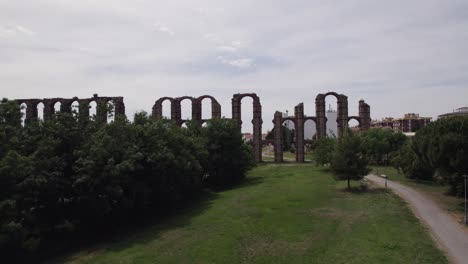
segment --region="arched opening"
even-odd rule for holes
[[[338,124],[337,120],[338,116],[337,110],[338,106],[336,97],[332,95],[329,95],[325,97],[325,101],[326,111],[325,115],[327,119],[326,124],[326,135],[329,137],[338,137]]]
[[[190,99],[186,98],[187,99],[183,99],[180,101],[181,111],[181,119],[184,120],[191,120],[192,118],[192,102]]]
[[[22,103],[20,106],[21,116],[21,123],[24,127],[26,119],[27,105],[26,103]]]
[[[37,106],[38,120],[44,120],[44,109],[45,107],[43,102],[39,102]]]
[[[253,98],[249,97],[244,97],[241,101],[241,122],[242,120],[241,126],[241,130],[244,137],[250,137],[253,143],[253,123],[252,125],[253,117]]]
[[[284,120],[282,124],[282,132],[283,160],[286,161],[295,161],[296,159],[296,154],[295,156],[296,148],[295,127],[295,123],[291,120]]]
[[[212,119],[212,100],[209,98],[205,98],[202,100],[201,101],[202,115],[202,119],[206,120],[211,119]]]
[[[360,131],[360,125],[358,121],[359,120],[357,120],[353,118],[348,121],[348,127],[349,127],[351,131],[356,132]]]
[[[171,101],[168,99],[165,100],[161,102],[162,108],[162,118],[169,119],[171,119]]]
[[[95,120],[96,119],[97,107],[97,103],[95,101],[91,101],[89,104],[89,117],[90,117]]]
[[[312,120],[308,119],[310,120],[306,120],[304,124],[304,139],[307,140],[313,140],[315,136],[317,131],[316,128],[316,123]]]
[[[61,109],[61,102],[56,102],[54,105],[54,113],[60,113]]]
[[[77,101],[73,101],[71,105],[71,113],[76,116],[77,115],[79,114],[79,102]]]
[[[114,100],[110,100],[106,102],[107,106],[107,123],[110,123],[114,121],[115,119],[115,105],[113,101]]]

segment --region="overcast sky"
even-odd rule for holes
[[[95,93],[104,96],[124,96],[128,115],[140,110],[150,111],[155,100],[164,96],[196,96],[207,94],[215,96],[221,104],[224,117],[231,117],[231,98],[234,93],[256,93],[260,96],[263,109],[264,131],[271,128],[274,111],[293,110],[294,106],[303,101],[307,115],[315,115],[314,97],[319,93],[334,91],[349,96],[349,115],[357,115],[359,98],[371,104],[372,119],[388,116],[398,117],[410,111],[433,117],[462,106],[468,106],[468,0],[399,0],[387,1],[365,0],[288,0],[267,1],[259,0],[213,1],[73,0],[0,0],[0,96],[9,98],[90,97]],[[252,115],[251,100],[243,100],[244,124]],[[185,106],[184,116],[190,114]]]

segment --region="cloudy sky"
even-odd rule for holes
[[[230,117],[232,93],[254,92],[260,96],[263,107],[264,130],[271,128],[274,110],[292,110],[299,102],[304,102],[307,115],[314,115],[314,102],[316,94],[331,91],[346,94],[349,99],[350,114],[357,114],[358,99],[365,99],[371,106],[372,118],[397,117],[409,112],[416,112],[426,116],[436,116],[462,106],[468,106],[468,0],[399,0],[387,1],[365,0],[288,0],[187,1],[99,0],[0,0],[0,96],[9,98],[88,97],[95,93],[105,96],[124,96],[128,115],[140,110],[150,111],[153,104],[159,97],[209,94],[215,96],[221,104],[224,117]],[[244,100],[243,112],[252,111],[251,100]],[[251,113],[245,113],[244,124],[251,117]],[[184,116],[189,115],[188,107],[184,105]]]

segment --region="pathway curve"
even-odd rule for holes
[[[423,221],[430,230],[433,237],[441,248],[445,251],[452,262],[458,264],[464,264],[468,263],[468,231],[452,217],[442,209],[429,198],[417,191],[407,186],[389,180],[386,185],[407,202],[415,213],[417,217]],[[385,181],[383,178],[373,175],[366,176],[366,178],[384,187]]]

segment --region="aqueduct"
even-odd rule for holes
[[[72,104],[77,103],[78,105],[78,113],[80,117],[87,118],[89,117],[89,111],[90,105],[93,101],[97,104],[107,104],[112,102],[114,106],[114,112],[116,116],[125,116],[125,106],[123,101],[123,97],[100,97],[96,94],[91,98],[80,99],[76,97],[72,98],[55,98],[33,99],[16,99],[15,101],[20,105],[25,105],[26,107],[25,124],[38,119],[38,105],[42,103],[44,105],[43,112],[44,121],[50,119],[56,111],[55,107],[57,103],[60,103],[60,108],[59,112],[70,113],[72,112]],[[97,108],[96,116],[98,121],[107,122],[107,117],[108,115],[107,108]]]
[[[327,120],[325,106],[325,98],[330,95],[337,97],[337,115],[338,135],[339,137],[343,135],[348,127],[348,122],[351,120],[355,120],[358,122],[360,130],[369,130],[371,121],[370,112],[370,106],[363,100],[359,100],[359,116],[348,116],[348,103],[347,96],[332,92],[325,94],[319,94],[316,98],[316,116],[308,116],[304,115],[304,106],[302,102],[295,107],[294,117],[283,117],[283,113],[278,111],[275,112],[273,121],[274,125],[274,140],[273,144],[274,148],[274,156],[275,162],[283,162],[282,129],[283,123],[288,120],[293,122],[295,126],[295,146],[296,162],[304,162],[304,148],[305,144],[310,142],[310,140],[304,140],[304,128],[306,120],[313,120],[316,126],[317,137],[322,137],[326,136],[326,124]]]
[[[308,116],[304,115],[304,104],[300,103],[295,108],[294,117],[283,117],[283,113],[275,111],[273,122],[274,126],[273,130],[274,136],[273,144],[275,153],[274,162],[283,162],[282,129],[283,123],[288,120],[295,124],[296,162],[304,162],[304,145],[313,141],[304,139],[304,127],[306,121],[311,120],[316,124],[317,138],[326,136],[326,119],[325,98],[330,95],[336,97],[338,106],[337,113],[338,136],[343,136],[350,120],[357,120],[360,130],[366,130],[370,128],[370,106],[362,100],[359,101],[359,116],[348,116],[348,100],[346,95],[330,92],[325,94],[319,94],[315,99],[316,116]],[[72,98],[19,99],[15,100],[19,105],[26,104],[26,113],[25,124],[38,119],[38,106],[41,102],[44,106],[43,113],[44,120],[48,120],[55,112],[55,105],[60,102],[60,112],[72,112],[72,104],[77,103],[79,107],[78,115],[82,118],[89,118],[90,103],[103,104],[113,103],[115,111],[115,116],[125,116],[125,108],[123,97],[100,97],[96,94],[91,98],[80,99],[76,97]],[[209,95],[204,95],[199,97],[186,96],[173,98],[169,97],[158,98],[153,106],[152,111],[152,116],[157,119],[163,119],[163,103],[167,100],[171,103],[170,114],[170,119],[180,127],[189,120],[182,118],[181,101],[186,100],[191,101],[191,120],[201,125],[208,120],[202,118],[202,100],[211,99],[211,118],[221,118],[221,106],[215,98]],[[232,119],[236,120],[240,130],[242,126],[242,115],[241,104],[243,98],[248,97],[253,99],[253,142],[254,155],[256,162],[262,162],[262,146],[269,141],[262,139],[262,107],[259,97],[254,93],[244,93],[242,94],[234,94],[232,100]],[[107,108],[97,107],[96,117],[98,121],[107,122]]]

